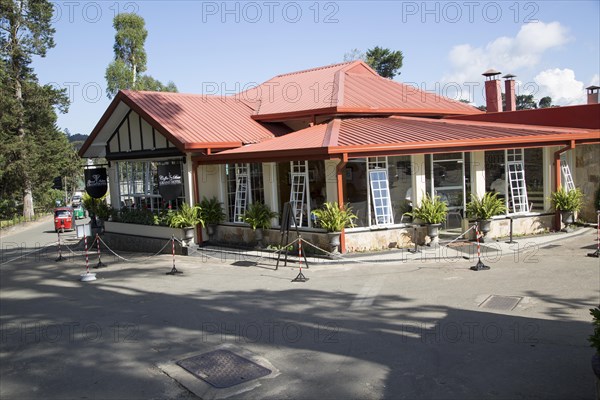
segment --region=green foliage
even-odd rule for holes
[[[200,211],[200,217],[203,222],[203,226],[208,225],[212,225],[221,223],[225,218],[225,214],[223,211],[222,203],[219,202],[215,196],[210,199],[205,198],[199,203]]]
[[[193,227],[200,223],[204,226],[200,217],[200,207],[196,206],[192,206],[186,203],[182,203],[178,210],[173,211],[169,222],[169,226],[173,228],[184,228]]]
[[[12,199],[1,199],[0,202],[0,219],[9,219],[16,215],[17,211],[17,203]]]
[[[119,90],[129,89],[134,90],[163,91],[178,92],[175,85],[172,81],[165,85],[151,76],[142,74],[147,68],[147,55],[144,47],[148,32],[145,27],[145,20],[140,16],[133,13],[120,13],[113,19],[113,26],[116,32],[115,37],[114,50],[115,58],[106,69],[105,76],[107,83],[107,95],[110,99],[115,96]]]
[[[154,214],[150,210],[142,208],[143,209],[136,209],[122,208],[116,219],[113,213],[113,221],[117,222],[137,224],[146,225],[155,225],[155,221]]]
[[[23,212],[29,219],[33,214],[33,200],[45,202],[54,176],[64,176],[64,170],[70,157],[68,153],[70,147],[64,136],[56,127],[56,109],[64,113],[69,105],[64,90],[57,90],[49,85],[40,85],[31,66],[33,56],[45,56],[48,49],[54,47],[52,22],[53,4],[46,0],[24,1],[3,0],[0,4],[0,110],[0,185],[2,198],[13,198],[18,195],[23,197]]]
[[[106,203],[105,199],[106,195],[99,199],[92,198],[88,193],[84,193],[82,197],[82,203],[85,209],[86,209],[93,215],[103,220],[107,220],[112,214],[112,208]]]
[[[330,232],[340,232],[345,228],[354,226],[353,222],[357,217],[352,211],[350,205],[340,207],[337,202],[327,202],[319,209],[317,209],[311,212],[316,216],[318,225]]]
[[[583,202],[583,193],[577,188],[567,191],[562,187],[557,191],[552,193],[551,197],[551,201],[555,209],[561,211],[571,211],[575,212],[580,210]]]
[[[539,108],[547,108],[552,107],[552,99],[550,96],[546,96],[541,99],[540,100],[538,104],[539,106]]]
[[[498,193],[486,192],[482,198],[480,198],[471,193],[471,201],[466,206],[467,215],[472,218],[475,218],[479,220],[488,220],[494,216],[504,214],[506,210],[505,202],[501,199],[498,198]]]
[[[419,219],[428,224],[439,224],[445,221],[447,217],[447,204],[438,196],[432,197],[427,193],[418,207],[414,208],[412,212],[406,213],[415,219]]]
[[[399,74],[398,70],[403,66],[403,55],[401,51],[393,51],[387,48],[382,48],[377,46],[367,51],[365,57],[366,63],[374,69],[380,76],[391,79],[395,76]]]
[[[515,99],[516,101],[516,109],[518,110],[531,109],[536,109],[537,105],[533,95],[517,95]]]
[[[269,229],[271,226],[271,220],[279,215],[270,209],[266,204],[259,202],[255,202],[250,204],[242,216],[242,220],[250,225],[253,230],[260,229]]]
[[[593,334],[589,336],[588,340],[591,346],[595,349],[598,354],[600,354],[600,306],[590,309],[590,313],[593,317],[593,322],[592,320],[594,330]]]

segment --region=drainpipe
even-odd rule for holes
[[[575,149],[575,141],[571,140],[569,145],[554,152],[554,168],[555,172],[554,187],[554,191],[557,191],[561,186],[561,166],[560,155],[568,150]],[[555,212],[555,220],[554,222],[555,230],[559,231],[561,228],[560,214],[557,209]]]
[[[343,180],[345,168],[348,162],[348,156],[347,152],[342,154],[341,162],[337,165],[336,169],[337,179],[337,191],[338,203],[340,207],[344,207],[344,199]],[[340,250],[341,254],[346,252],[345,247],[345,229],[343,229],[340,236]]]
[[[192,164],[192,179],[193,183],[192,184],[193,190],[194,204],[199,203],[199,192],[197,174],[197,170],[199,167],[199,162],[195,161]],[[196,231],[199,245],[202,245],[203,240],[202,235],[202,224],[196,226]]]

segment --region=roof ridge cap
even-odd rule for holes
[[[354,61],[350,61],[332,64],[323,66],[315,67],[303,70],[300,70],[282,74],[277,75],[267,81],[265,82],[267,82],[275,78],[283,77],[286,76],[293,75],[320,70],[337,67],[339,66],[346,65],[350,65],[354,63],[363,62],[360,60],[352,60]]]

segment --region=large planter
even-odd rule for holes
[[[264,246],[263,242],[264,238],[264,234],[263,229],[259,228],[258,228],[254,231],[255,235],[256,245],[258,248],[262,248]]]
[[[209,237],[209,241],[212,241],[216,233],[217,224],[207,224],[206,226],[206,230]]]
[[[174,236],[188,246],[193,241],[194,235],[194,228],[172,228],[163,226],[151,225],[146,225],[105,221],[104,224],[104,230],[105,232],[144,237],[163,239],[167,240]]]
[[[326,235],[328,235],[330,249],[331,253],[339,253],[340,239],[341,232],[330,232]]]
[[[562,210],[564,211],[560,211],[562,223],[566,226],[565,227],[562,231],[568,232],[569,230],[569,226],[573,224],[574,222],[574,212],[572,211],[566,211]]]
[[[428,224],[427,227],[427,234],[430,238],[431,242],[429,244],[430,246],[437,245],[439,242],[439,229],[441,226],[441,224]]]
[[[489,220],[479,220],[477,221],[478,227],[479,232],[483,235],[480,239],[481,243],[482,241],[483,243],[484,239],[491,230],[491,225],[492,221],[488,219]]]

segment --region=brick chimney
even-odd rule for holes
[[[505,79],[505,111],[516,111],[516,102],[515,83],[514,78],[517,76],[510,74],[508,74],[502,77]]]
[[[600,87],[598,86],[590,86],[586,88],[587,90],[587,104],[596,104],[600,103]]]
[[[496,77],[502,73],[495,70],[491,69],[481,74],[486,77],[485,85],[485,89],[486,103],[487,112],[502,112],[502,106],[501,89],[500,82]]]

